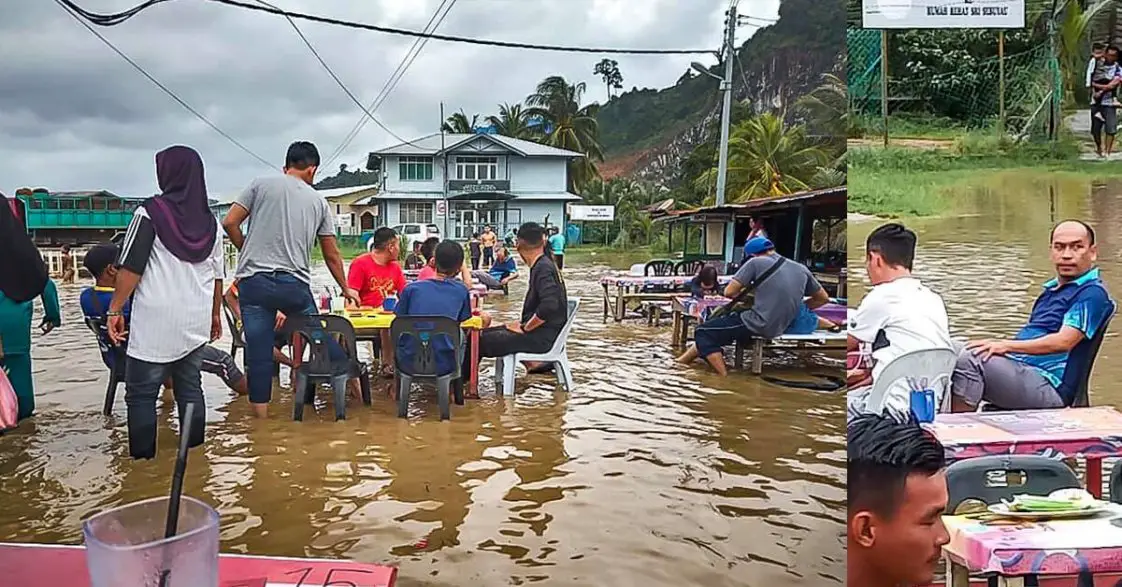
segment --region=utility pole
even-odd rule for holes
[[[737,20],[736,6],[739,0],[731,0],[729,8],[726,13],[724,45],[723,49],[725,70],[721,85],[723,97],[718,169],[716,192],[716,205],[721,206],[725,204],[728,164],[728,148],[731,117],[732,84],[733,76],[733,61],[735,57],[735,36]]]

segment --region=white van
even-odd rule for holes
[[[441,234],[438,226],[434,224],[428,224],[410,223],[408,224],[402,224],[391,227],[403,240],[410,243],[417,242],[422,242],[432,237],[440,238]],[[373,238],[371,237],[367,243],[368,251],[373,249]]]

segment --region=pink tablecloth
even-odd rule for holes
[[[687,314],[696,319],[704,321],[714,309],[718,308],[728,303],[729,299],[722,296],[711,296],[704,298],[695,298],[691,296],[683,296],[677,299]],[[846,324],[848,308],[844,305],[833,303],[829,303],[814,310],[816,314],[837,324]]]
[[[397,569],[389,566],[366,564],[341,560],[305,559],[232,555],[221,555],[219,562],[220,587],[261,587],[301,585],[308,586],[394,587]],[[84,547],[79,546],[0,543],[0,585],[15,587],[90,587]]]
[[[1111,573],[1122,572],[1122,506],[1111,504],[1108,511],[1091,518],[1082,519],[1011,523],[985,523],[960,516],[948,516],[944,518],[951,540],[944,548],[947,555],[973,572],[993,572],[1008,576],[1032,574],[1045,575],[1069,575],[1085,571],[1096,573]]]
[[[1108,406],[1097,407],[1005,412],[938,414],[934,422],[925,425],[943,444],[948,457],[955,460],[994,454],[1037,454],[1056,457],[1095,457],[1122,456],[1122,413]]]

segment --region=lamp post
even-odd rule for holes
[[[725,69],[723,78],[712,73],[702,65],[696,62],[691,63],[691,67],[697,71],[721,82],[720,88],[723,94],[717,182],[715,197],[717,206],[724,205],[726,192],[728,159],[728,147],[730,126],[733,70],[732,62],[734,58],[735,44],[735,34],[737,18],[736,10],[737,0],[731,0],[729,9],[726,14],[725,35],[722,51]]]

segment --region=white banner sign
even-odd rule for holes
[[[349,227],[353,225],[353,213],[346,213],[342,214],[337,214],[335,217],[336,225],[341,228]]]
[[[978,28],[1005,29],[1025,27],[1025,0],[862,0],[862,27],[869,29],[957,29]]]
[[[614,221],[614,206],[598,206],[572,205],[570,208],[570,219],[580,221]]]

